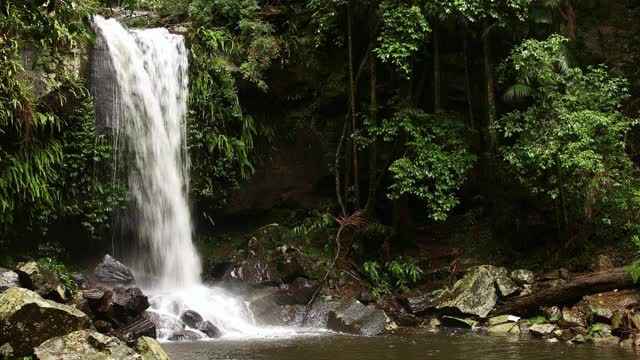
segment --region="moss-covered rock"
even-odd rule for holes
[[[141,337],[134,342],[131,346],[134,349],[146,360],[170,360],[170,358],[164,350],[156,340],[152,338],[148,337]]]
[[[437,307],[439,309],[457,309],[462,313],[476,315],[480,317],[486,317],[496,304],[498,299],[495,284],[495,277],[491,268],[486,266],[480,266],[471,269],[464,278],[456,282],[452,290]]]
[[[141,360],[146,359],[120,340],[116,338],[104,335],[92,330],[83,330],[70,333],[64,336],[56,337],[46,341],[34,349],[35,357],[40,360],[128,360]],[[151,357],[147,359],[163,359]]]
[[[77,330],[84,329],[90,327],[90,321],[88,316],[75,308],[44,299],[34,292],[23,288],[11,288],[0,294],[0,345],[9,343],[13,349],[16,356],[26,356],[32,354],[34,347],[53,337],[62,336]]]

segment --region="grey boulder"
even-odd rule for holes
[[[393,325],[383,310],[370,306],[366,306],[355,299],[351,298],[344,301],[334,309],[329,312],[327,327],[332,330],[339,332],[367,336],[374,336],[384,333],[388,327]]]
[[[110,285],[129,285],[135,282],[134,276],[131,270],[121,263],[109,255],[107,254],[99,264],[94,268],[94,276],[99,282]]]
[[[437,309],[444,310],[454,309],[464,314],[470,314],[485,318],[497,303],[498,298],[495,285],[494,267],[486,266],[479,266],[473,268],[460,280],[455,283],[452,289],[446,297],[438,304]]]

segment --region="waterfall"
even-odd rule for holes
[[[132,219],[128,223],[139,250],[129,257],[130,265],[134,268],[138,279],[143,279],[140,285],[149,296],[152,309],[166,319],[167,327],[159,329],[159,337],[164,338],[170,335],[177,318],[186,310],[194,310],[218,327],[225,336],[263,336],[267,334],[282,333],[282,329],[255,327],[252,315],[244,301],[228,294],[224,289],[204,286],[200,280],[201,263],[192,240],[192,226],[187,196],[189,171],[186,147],[186,124],[188,88],[188,56],[183,37],[171,34],[166,29],[128,30],[112,19],[107,20],[99,16],[94,19],[97,41],[92,68],[92,88],[96,101],[98,118],[103,117],[100,128],[111,128],[115,133],[115,157],[126,170],[129,187]]]

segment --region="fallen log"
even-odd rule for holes
[[[578,277],[570,281],[545,290],[528,295],[511,299],[505,303],[498,306],[492,311],[491,315],[502,315],[507,314],[523,316],[530,315],[538,311],[541,306],[553,306],[572,305],[586,295],[610,291],[618,289],[625,289],[636,288],[636,284],[632,281],[631,276],[622,268],[617,268],[605,272],[601,272]]]

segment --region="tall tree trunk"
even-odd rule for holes
[[[473,107],[472,98],[471,84],[469,64],[468,49],[468,39],[466,34],[463,34],[463,51],[464,59],[465,81],[465,92],[467,101],[468,111],[468,129],[474,129],[475,126],[474,121]]]
[[[439,114],[442,110],[441,95],[441,71],[440,52],[439,35],[439,31],[437,23],[434,23],[432,33],[433,31],[433,43],[434,71],[434,112]]]
[[[487,130],[489,139],[488,140],[488,148],[489,152],[493,152],[497,144],[497,134],[494,127],[496,119],[496,114],[495,81],[494,82],[493,66],[491,58],[491,49],[489,24],[485,21],[484,30],[484,34],[482,42],[483,46],[484,66],[484,74],[486,86],[487,106]]]
[[[365,207],[365,211],[369,213],[373,212],[375,208],[377,193],[377,159],[378,155],[377,140],[374,138],[370,146],[369,157],[369,173],[368,175],[369,181],[367,201]],[[377,85],[376,64],[376,58],[373,54],[369,56],[370,88],[369,121],[371,126],[377,126],[377,93],[376,89]],[[376,26],[375,12],[376,8],[376,0],[371,0],[369,12],[370,36],[370,42],[374,42],[376,38],[375,30]]]
[[[360,208],[359,172],[356,135],[357,131],[356,116],[356,109],[355,98],[356,88],[354,79],[353,56],[353,0],[348,0],[348,15],[347,13],[348,21],[348,50],[349,72],[350,95],[351,107],[352,133],[352,139],[353,159],[354,199],[356,209]]]
[[[561,17],[562,16],[566,23],[566,30],[568,38],[575,39],[577,36],[577,19],[575,11],[575,7],[572,0],[568,0],[567,3],[566,9],[560,8]]]

